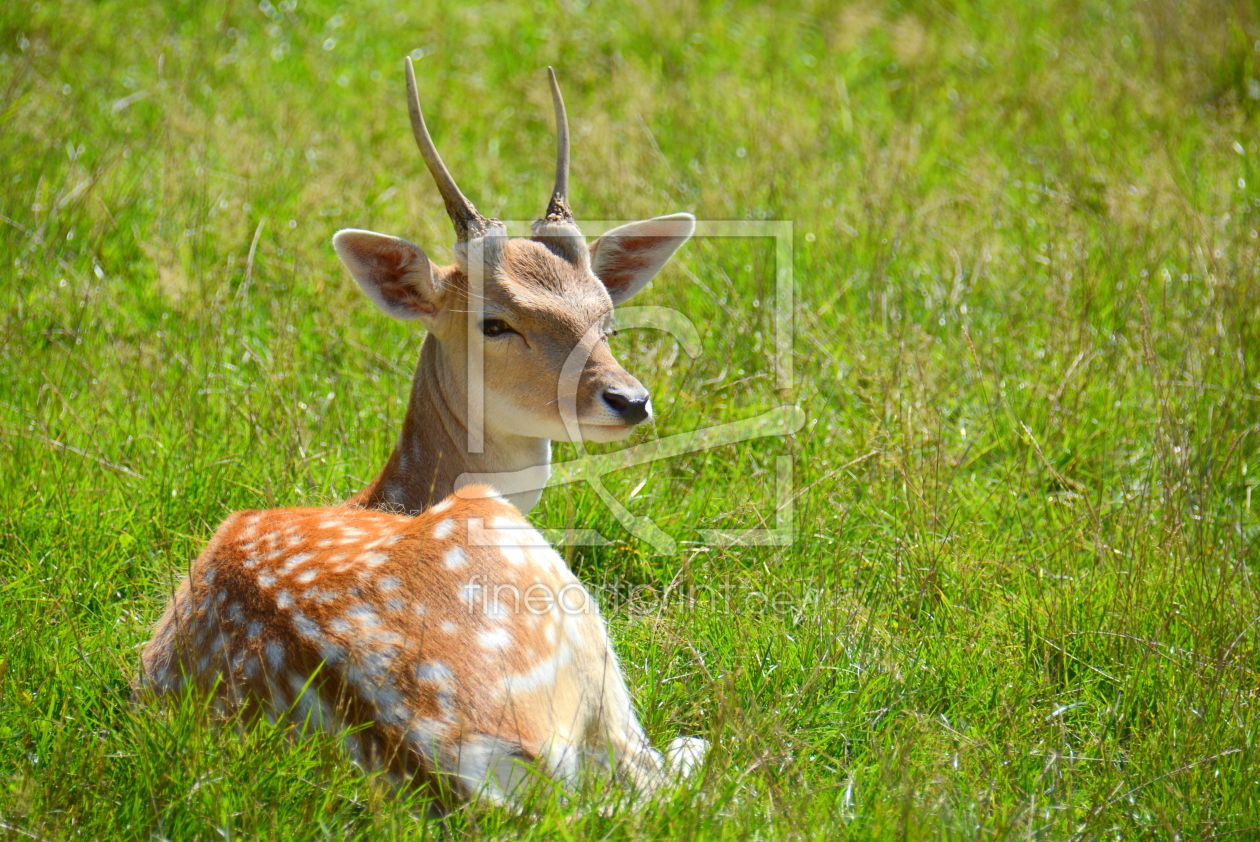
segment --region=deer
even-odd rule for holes
[[[614,440],[651,415],[647,390],[613,361],[604,339],[612,305],[640,288],[689,231],[673,216],[584,246],[567,205],[568,125],[554,71],[549,74],[560,139],[556,183],[546,218],[535,225],[530,239],[506,239],[460,195],[427,135],[410,58],[405,62],[412,127],[459,235],[456,266],[437,270],[415,245],[366,231],[340,231],[333,240],[338,253],[363,290],[391,316],[420,319],[428,326],[403,433],[386,469],[363,493],[338,506],[237,511],[226,518],[188,569],[143,649],[133,695],[136,700],[196,692],[239,727],[260,717],[290,724],[295,735],[324,731],[339,738],[353,761],[398,787],[422,793],[439,813],[480,798],[501,805],[520,804],[529,787],[547,784],[569,790],[589,772],[612,774],[648,798],[692,774],[703,761],[708,744],[698,737],[677,737],[661,752],[652,746],[641,726],[597,604],[563,559],[521,513],[537,495],[476,485],[454,488],[458,469],[547,464],[546,442],[562,433]],[[460,403],[470,385],[458,370],[470,322],[485,343],[486,445],[483,455],[459,448]],[[591,358],[580,366],[574,417],[565,422],[546,390],[575,349]],[[468,295],[469,264],[474,260],[487,270],[480,302]]]

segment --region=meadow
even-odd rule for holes
[[[1260,10],[1224,0],[1104,0],[757,4],[700,0],[541,3],[110,0],[90,3],[9,1],[0,5],[0,838],[18,839],[1260,839],[1260,595],[1252,576],[1260,556]],[[580,223],[692,211],[700,220],[790,221],[793,324],[787,389],[774,369],[777,250],[770,238],[696,238],[636,300],[682,312],[701,332],[694,359],[661,331],[623,330],[613,351],[652,391],[658,418],[631,445],[798,405],[808,418],[800,432],[703,450],[609,474],[608,491],[679,542],[667,553],[629,534],[587,484],[551,488],[531,517],[542,526],[597,528],[611,543],[565,549],[574,572],[598,592],[644,726],[658,745],[683,732],[713,743],[703,774],[671,796],[638,810],[605,811],[585,796],[539,804],[523,815],[477,806],[438,822],[336,753],[333,739],[295,743],[270,725],[240,735],[208,726],[199,699],[157,709],[127,701],[140,650],[172,589],[221,519],[234,509],[335,503],[365,485],[387,457],[402,420],[421,331],[379,314],[339,264],[329,242],[336,229],[357,226],[407,237],[444,262],[454,238],[406,123],[402,57],[411,54],[434,140],[463,188],[487,216],[534,220],[549,198],[554,136],[545,67],[557,68],[573,127],[573,207]],[[701,532],[774,526],[776,464],[790,463],[791,544],[719,546]]]

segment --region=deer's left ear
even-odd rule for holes
[[[680,213],[626,224],[611,230],[589,245],[592,271],[605,285],[615,305],[619,305],[641,290],[659,271],[681,245],[692,236],[695,229],[695,218],[689,213]]]

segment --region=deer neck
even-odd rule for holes
[[[524,514],[538,502],[550,470],[550,440],[508,433],[485,419],[481,452],[469,452],[469,406],[465,359],[454,360],[445,352],[440,342],[431,333],[423,343],[402,430],[397,444],[379,475],[364,489],[347,502],[363,507],[414,514],[429,508],[464,485],[490,483]],[[502,473],[528,471],[518,478],[498,480],[464,475]]]

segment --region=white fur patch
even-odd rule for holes
[[[461,568],[468,563],[468,558],[464,549],[460,546],[456,545],[449,548],[445,553],[443,557],[443,562],[446,568],[453,570]]]
[[[363,627],[370,627],[382,625],[382,620],[370,606],[359,604],[348,609],[346,613],[347,618]]]
[[[510,694],[515,693],[526,693],[554,685],[560,669],[568,665],[572,658],[572,650],[567,642],[562,642],[554,655],[541,661],[532,669],[527,672],[505,677],[502,683],[503,689]]]
[[[282,669],[285,658],[285,650],[283,645],[279,641],[271,640],[264,645],[264,653],[267,661],[273,672],[277,673]]]
[[[285,563],[280,568],[282,573],[287,574],[299,565],[315,557],[314,554],[304,552],[295,554],[285,561]]]
[[[354,561],[365,565],[370,568],[374,568],[389,560],[389,555],[383,552],[375,551],[360,554]]]
[[[512,636],[507,630],[500,628],[481,632],[478,636],[479,642],[483,648],[495,651],[501,650],[512,644]]]

